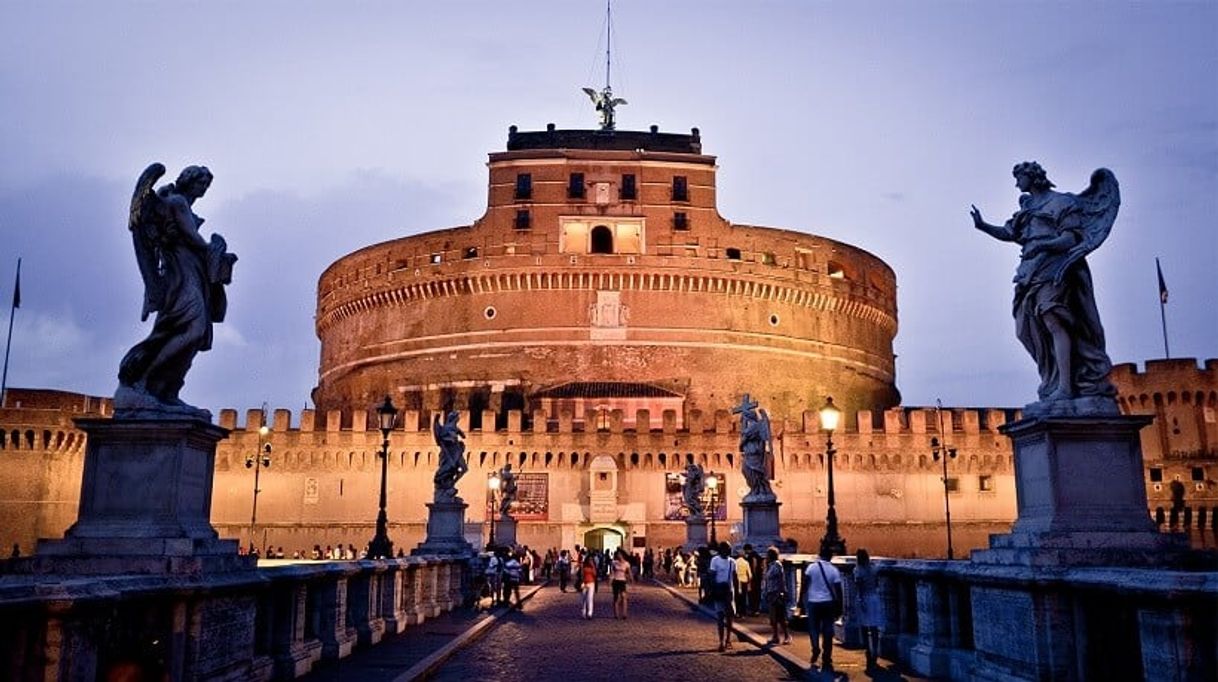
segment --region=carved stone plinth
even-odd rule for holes
[[[708,545],[709,539],[707,528],[707,520],[704,518],[688,518],[685,520],[686,526],[686,540],[684,548],[689,551],[694,551],[700,547]]]
[[[743,526],[744,536],[738,545],[750,544],[764,554],[764,549],[773,546],[782,547],[779,523],[779,509],[781,503],[774,501],[762,501],[758,502],[742,501],[741,506],[743,514]]]
[[[496,544],[500,546],[511,547],[517,545],[517,521],[510,516],[504,515],[495,521],[496,527]]]
[[[226,437],[229,432],[206,421],[191,419],[77,419],[76,424],[88,434],[78,519],[60,540],[39,540],[31,570],[40,573],[108,574],[113,573],[187,573],[254,568],[255,558],[237,556],[237,540],[220,540],[210,521],[216,443]]]
[[[1181,537],[1158,533],[1148,513],[1139,431],[1153,420],[1143,416],[1097,416],[1024,419],[1005,426],[1001,430],[1013,440],[1014,451],[1018,518],[1009,534],[991,536],[990,549],[973,552],[972,560],[979,563],[1034,566],[1164,565],[1182,557],[1188,545]]]
[[[474,549],[464,537],[465,510],[469,506],[459,498],[455,498],[451,501],[427,503],[429,511],[426,540],[411,551],[412,555],[467,556],[474,554]]]

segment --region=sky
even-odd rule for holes
[[[0,303],[11,301],[17,258],[23,259],[8,384],[112,395],[120,357],[151,328],[139,321],[142,286],[125,224],[131,192],[142,169],[158,160],[174,175],[186,164],[208,165],[216,181],[194,208],[240,257],[213,350],[197,357],[181,397],[204,408],[309,407],[320,351],[313,325],[317,277],[336,258],[371,243],[472,222],[485,210],[487,153],[504,150],[508,129],[594,128],[598,118],[580,87],[604,85],[605,7],[602,1],[393,3],[237,2],[0,2]],[[613,89],[630,103],[618,109],[618,129],[701,130],[704,152],[717,156],[719,213],[735,222],[807,231],[863,247],[891,264],[898,278],[897,384],[906,405],[1020,406],[1035,399],[1036,367],[1015,339],[1010,307],[1017,248],[974,231],[968,211],[975,203],[991,223],[1005,221],[1018,205],[1011,167],[1024,159],[1041,161],[1061,191],[1083,191],[1094,168],[1110,167],[1122,185],[1121,212],[1107,242],[1089,257],[1110,355],[1116,364],[1165,357],[1154,259],[1159,256],[1170,293],[1166,314],[1172,357],[1218,357],[1218,2],[753,2],[620,0],[613,5]]]

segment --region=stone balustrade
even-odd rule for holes
[[[386,634],[409,633],[410,627],[461,605],[471,585],[468,560],[426,556],[387,560],[285,563],[252,570],[193,575],[69,577],[54,583],[35,584],[30,576],[5,575],[0,563],[0,679],[110,679],[110,675],[138,670],[151,679],[284,680],[304,676],[319,661],[347,657],[356,648],[378,644]]]
[[[1159,569],[1071,567],[1058,568],[981,565],[972,562],[882,560],[876,561],[885,613],[881,649],[882,657],[898,661],[920,675],[959,680],[972,679],[1034,680],[1123,679],[1170,680],[1218,678],[1218,573]]]

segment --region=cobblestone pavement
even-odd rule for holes
[[[581,682],[643,680],[732,680],[755,681],[805,679],[802,673],[794,675],[762,649],[738,640],[731,651],[717,653],[715,622],[658,586],[646,582],[629,585],[629,620],[614,620],[609,586],[604,583],[596,596],[592,621],[580,618],[577,593],[563,593],[553,586],[544,587],[520,612],[513,612],[501,620],[489,633],[451,658],[431,679],[452,682],[485,682],[497,680],[560,680],[577,679]]]

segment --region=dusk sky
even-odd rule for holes
[[[9,385],[112,395],[120,358],[152,325],[140,323],[141,284],[127,228],[127,210],[136,177],[153,160],[167,164],[171,180],[185,164],[207,164],[216,180],[194,210],[239,253],[226,322],[216,327],[216,348],[197,357],[181,397],[203,407],[305,407],[317,377],[319,346],[313,327],[317,278],[328,263],[364,245],[474,221],[486,207],[487,153],[503,150],[512,123],[524,130],[595,127],[598,118],[580,87],[604,85],[604,2],[565,0],[560,2],[329,3],[289,2],[0,3],[0,300],[7,315],[17,258],[22,256],[22,302],[14,326]],[[1121,183],[1123,206],[1108,241],[1089,258],[1111,357],[1117,363],[1164,357],[1154,257],[1159,256],[1171,295],[1166,314],[1173,357],[1218,357],[1218,2],[647,2],[615,2],[613,91],[630,102],[618,110],[618,129],[701,130],[704,152],[717,156],[719,213],[735,222],[807,231],[861,246],[892,265],[898,281],[897,385],[908,405],[1021,406],[1035,399],[1037,369],[1014,336],[1010,305],[1018,250],[972,229],[970,203],[999,224],[1018,207],[1011,166],[1038,159],[1062,191],[1080,192],[1097,166],[1110,168]]]

